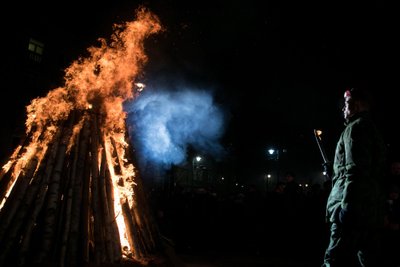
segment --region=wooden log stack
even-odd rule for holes
[[[3,169],[0,175],[0,266],[30,266],[34,264],[38,266],[82,266],[86,265],[101,266],[129,261],[144,264],[159,252],[159,234],[150,209],[146,202],[145,193],[137,171],[135,177],[127,177],[134,182],[132,186],[126,182],[127,178],[121,174],[128,164],[135,165],[129,144],[125,149],[125,155],[120,155],[114,137],[102,127],[103,118],[99,112],[92,109],[72,111],[68,117],[51,128],[51,134],[44,132],[40,136],[27,134],[26,138],[11,157],[9,166]],[[124,190],[128,185],[131,195],[115,193]],[[124,227],[118,224],[118,216],[123,216]],[[120,204],[121,210],[115,210],[116,201]],[[126,239],[129,245],[123,245],[122,239]],[[107,152],[111,147],[112,153]]]

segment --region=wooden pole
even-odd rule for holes
[[[66,256],[68,245],[68,241],[70,236],[70,232],[72,221],[72,208],[74,192],[76,182],[77,174],[77,166],[79,158],[79,146],[82,129],[78,135],[77,135],[73,149],[73,157],[72,164],[70,172],[70,185],[67,192],[66,199],[66,210],[65,223],[61,239],[60,260],[59,258],[60,267],[64,267],[66,262]]]
[[[103,223],[103,232],[105,239],[106,260],[114,263],[114,257],[112,239],[112,229],[111,224],[113,220],[110,216],[110,209],[107,201],[109,197],[107,194],[106,185],[105,178],[106,180],[106,171],[107,167],[106,154],[103,147],[101,155],[101,163],[99,175],[99,187],[100,203],[102,214],[101,221],[105,223]]]
[[[115,202],[113,183],[109,169],[108,170],[108,166],[105,171],[105,181],[106,193],[108,197],[107,199],[109,210],[109,215],[110,219],[109,224],[111,235],[112,235],[113,247],[114,262],[119,261],[122,259],[122,253],[121,242],[117,224],[116,221],[116,216],[114,206],[114,200]]]
[[[138,239],[137,233],[135,228],[134,221],[130,213],[129,205],[127,199],[123,198],[122,200],[121,198],[121,205],[123,216],[125,223],[128,240],[131,247],[132,257],[133,258],[137,260],[140,260],[141,256],[142,256],[140,252],[139,244],[137,243]]]
[[[91,195],[92,199],[91,204],[92,210],[93,224],[94,244],[94,258],[96,265],[103,261],[102,258],[104,255],[104,243],[102,238],[101,227],[101,219],[99,203],[99,191],[98,187],[99,171],[99,161],[98,157],[99,149],[99,131],[98,127],[97,116],[93,115],[92,117],[93,125],[91,133],[91,189],[92,193]]]
[[[92,164],[93,164],[92,159],[92,154],[88,151],[89,152],[87,155],[86,160],[84,164],[84,172],[82,188],[82,201],[79,208],[82,215],[82,247],[82,260],[86,265],[89,261],[90,257],[89,253],[90,237],[90,201],[89,203],[90,195],[90,184]],[[90,145],[88,142],[88,149]]]
[[[82,214],[83,208],[82,209],[83,189],[83,181],[88,168],[85,164],[88,160],[89,154],[88,149],[90,133],[90,122],[88,114],[84,114],[84,124],[82,130],[82,138],[79,139],[78,158],[76,166],[76,172],[73,173],[75,177],[73,187],[73,195],[71,213],[71,225],[66,254],[66,265],[74,266],[78,265],[78,261],[82,260],[82,246],[81,240],[83,239],[82,234],[82,224],[83,218]]]
[[[43,232],[42,236],[41,249],[35,257],[35,263],[43,263],[49,260],[50,255],[50,251],[52,250],[54,242],[54,237],[56,229],[57,216],[57,210],[59,205],[60,197],[60,187],[61,177],[64,165],[64,160],[66,156],[66,152],[69,141],[72,134],[72,125],[64,129],[62,138],[58,149],[57,156],[54,169],[51,177],[47,194],[47,204],[45,210],[45,216],[43,224]],[[72,122],[68,123],[71,124]]]
[[[20,252],[18,258],[19,265],[25,265],[27,253],[31,247],[32,233],[37,228],[36,224],[38,220],[38,217],[42,209],[47,193],[49,180],[53,170],[59,146],[61,135],[63,129],[60,127],[57,132],[54,138],[54,141],[48,153],[49,153],[48,159],[46,161],[46,167],[44,172],[44,176],[40,185],[39,186],[37,195],[33,205],[33,209],[26,223],[26,228],[21,235],[23,236],[21,243],[21,247]]]
[[[34,172],[38,163],[36,158],[29,161],[27,170],[21,176],[16,182],[21,182],[13,188],[14,195],[6,202],[12,204],[8,210],[7,214],[2,219],[0,227],[0,240],[5,243],[5,247],[2,248],[0,255],[0,264],[4,261],[8,253],[15,241],[14,237],[17,233],[19,227],[16,224],[14,230],[11,223],[13,220],[15,214],[19,208],[22,202],[26,192],[30,179]],[[15,223],[19,224],[22,222],[15,221]],[[10,228],[12,229],[10,232]],[[6,235],[6,237],[3,236]]]

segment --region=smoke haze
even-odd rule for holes
[[[190,89],[190,88],[178,91],[169,91],[154,90],[147,88],[142,94],[129,103],[126,104],[125,108],[128,114],[128,118],[127,122],[131,138],[136,150],[140,167],[144,168],[146,164],[151,164],[167,169],[173,164],[179,164],[185,162],[187,155],[187,151],[190,146],[198,152],[209,154],[216,158],[223,156],[224,150],[219,141],[224,132],[224,113],[222,109],[214,103],[213,97],[211,92],[204,90]]]

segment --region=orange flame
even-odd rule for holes
[[[3,168],[3,172],[7,170],[14,164],[12,184],[14,184],[19,174],[31,158],[35,156],[40,164],[47,148],[54,138],[60,121],[65,121],[73,110],[80,110],[93,109],[103,116],[102,124],[98,126],[101,133],[100,140],[105,140],[105,146],[107,161],[113,181],[115,200],[114,206],[121,242],[121,248],[126,247],[131,250],[126,234],[126,227],[123,219],[120,199],[127,199],[131,208],[134,204],[133,194],[136,185],[134,181],[135,175],[135,167],[127,162],[125,151],[128,145],[125,139],[126,124],[125,124],[126,114],[123,109],[123,102],[134,97],[133,88],[137,76],[147,61],[147,57],[144,52],[144,40],[150,35],[162,30],[161,26],[157,17],[144,8],[139,8],[136,12],[136,20],[122,24],[115,24],[110,45],[105,39],[99,38],[100,47],[88,47],[89,56],[85,58],[80,58],[72,63],[65,71],[65,85],[49,92],[45,97],[34,99],[27,107],[26,133],[31,136],[31,143],[25,147],[25,151],[21,153],[18,148],[11,159]],[[73,128],[73,132],[67,144],[66,153],[70,153],[72,147],[83,124],[82,120]],[[120,170],[117,174],[114,170],[117,164]],[[138,83],[140,90],[144,88],[143,84]],[[7,194],[11,192],[13,186],[11,185]],[[123,181],[122,185],[118,182],[121,178]],[[5,198],[0,203],[4,204]],[[100,161],[96,166],[100,167]],[[19,154],[19,158],[14,158]]]

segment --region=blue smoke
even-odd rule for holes
[[[186,161],[188,147],[190,146],[199,152],[218,158],[224,155],[224,150],[219,141],[224,133],[224,113],[222,109],[214,103],[212,94],[204,90],[199,90],[189,89],[171,92],[161,91],[154,91],[150,89],[145,89],[141,95],[125,105],[125,109],[129,115],[127,121],[132,143],[135,148],[139,165],[144,165],[148,163],[168,169],[172,164],[178,165]]]

